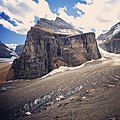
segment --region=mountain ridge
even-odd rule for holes
[[[52,30],[47,31],[46,28],[44,29],[39,26],[38,28],[38,22],[34,27],[33,26],[29,32],[28,30],[28,32],[23,52],[20,57],[14,61],[12,65],[11,70],[14,71],[13,78],[14,79],[22,78],[23,79],[29,78],[29,79],[41,77],[47,74],[53,70],[61,66],[77,66],[82,64],[86,62],[86,61],[90,61],[92,59],[97,59],[101,58],[101,56],[98,49],[94,33],[76,34],[78,35],[74,34],[70,35],[71,34],[65,34],[53,32],[50,31]],[[42,22],[45,20],[45,26],[43,27],[46,27],[46,20],[42,18]],[[51,22],[53,21],[47,20],[51,27]],[[58,17],[56,21],[61,21]],[[53,30],[53,26],[51,29]]]
[[[120,22],[118,22],[118,23],[113,26],[112,26],[110,30],[104,34],[102,34],[99,36],[98,36],[97,40],[98,38],[98,42],[101,41],[101,42],[100,46],[105,50],[111,53],[113,53],[120,54]]]
[[[17,54],[3,43],[0,41],[0,58],[6,58],[17,57]]]
[[[56,18],[53,22],[53,20],[48,20],[44,18],[40,18],[40,19],[35,26],[36,27],[40,27],[51,31],[60,34],[58,33],[64,34],[62,33],[67,34],[82,34],[82,31],[79,30],[74,28],[74,27],[63,20],[61,18],[57,17]]]

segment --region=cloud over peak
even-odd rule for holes
[[[71,9],[74,9],[78,15],[78,16],[75,17],[74,15],[70,14],[68,15],[67,5],[65,3],[65,7],[61,6],[58,7],[60,8],[53,8],[56,9],[56,14],[52,12],[47,1],[48,0],[37,0],[37,2],[36,2],[32,0],[1,0],[0,3],[0,13],[4,12],[5,15],[8,16],[8,19],[4,19],[3,17],[0,17],[0,24],[1,24],[8,29],[12,31],[14,31],[19,34],[26,34],[30,27],[35,25],[35,19],[38,18],[45,18],[50,20],[54,20],[58,15],[60,17],[67,22],[70,23],[76,27],[81,28],[83,28],[83,32],[89,32],[94,30],[98,34],[105,30],[109,29],[111,26],[120,21],[120,12],[119,10],[120,0],[80,0],[83,2],[79,2],[79,1],[72,5]],[[71,2],[68,2],[68,6],[70,3]],[[15,23],[15,25],[13,24],[11,23]],[[54,1],[57,2],[57,0]]]
[[[80,13],[80,11],[82,11],[86,14],[81,15],[81,13],[79,17],[75,17],[74,19],[69,19],[69,22],[70,22],[75,25],[75,26],[84,28],[83,31],[84,32],[90,32],[93,27],[96,31],[97,35],[101,33],[102,32],[104,31],[102,30],[107,30],[112,26],[118,22],[120,21],[120,12],[119,10],[120,0],[85,0],[87,4],[82,4],[79,2],[74,5],[73,9],[75,9],[80,10],[76,12]],[[63,16],[66,15],[67,15],[65,11],[64,10],[64,15],[60,15],[62,18],[68,20]],[[73,18],[73,16],[68,16],[68,19],[69,17]]]
[[[30,28],[32,26],[35,24],[35,17],[39,17],[41,18],[41,17],[45,18],[46,17],[48,19],[55,19],[56,17],[56,15],[52,13],[47,2],[45,0],[41,0],[37,3],[33,2],[35,1],[29,0],[3,0],[5,1],[0,1],[1,6],[0,7],[0,12],[4,12],[7,16],[9,16],[11,20],[15,22],[17,26],[14,26],[14,25],[10,23],[6,20],[2,18],[0,20],[0,24],[1,24],[5,27],[11,30],[11,31],[15,31],[17,33],[22,34],[26,34],[27,32]],[[20,21],[22,22],[19,22]]]

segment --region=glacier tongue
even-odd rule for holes
[[[118,54],[110,53],[104,50],[98,45],[99,50],[102,56],[102,59],[107,59],[105,58],[112,59],[116,59],[120,58],[120,54]]]

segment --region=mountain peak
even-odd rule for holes
[[[49,20],[45,18],[40,18],[40,21],[39,19],[37,23],[39,23],[37,24],[49,22],[53,20]]]
[[[118,23],[113,26],[112,26],[110,30],[104,34],[101,34],[98,38],[98,39],[103,41],[100,45],[103,49],[109,52],[117,54],[120,54],[120,22],[118,22]]]
[[[112,29],[110,30],[113,30],[119,27],[120,27],[120,22],[119,22],[110,28]]]
[[[62,19],[63,18],[58,17],[57,16],[55,20],[49,20],[45,18],[40,18],[40,21],[39,19],[38,23],[45,22],[57,22],[68,23]]]
[[[57,22],[61,22],[68,23],[66,22],[62,19],[60,17],[56,17],[55,21]]]
[[[103,34],[100,35],[100,37],[99,35],[97,39],[99,40],[108,41],[106,40],[111,40],[111,38],[114,38],[116,36],[120,38],[120,34],[119,36],[120,30],[120,22],[118,22],[118,23],[111,27],[110,30]]]
[[[45,30],[50,30],[51,32],[65,34],[81,34],[82,32],[75,28],[70,24],[66,22],[62,19],[58,17],[55,17],[57,18],[53,21],[54,20],[49,20],[45,18],[40,18],[40,19],[35,26],[36,27],[44,28],[44,30],[47,29]]]

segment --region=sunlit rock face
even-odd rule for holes
[[[118,23],[112,27],[111,28],[107,33],[103,34],[101,34],[98,38],[98,40],[102,40],[102,43],[100,45],[103,49],[111,53],[120,54],[120,22]]]
[[[20,57],[20,58],[15,60],[12,65],[13,75],[13,79],[17,79],[21,78],[24,79],[29,78],[29,79],[41,77],[41,76],[45,75],[55,69],[61,66],[76,66],[80,65],[85,62],[90,60],[95,59],[95,60],[101,58],[101,56],[97,47],[97,45],[94,33],[88,33],[76,35],[59,34],[55,32],[48,30],[42,28],[37,26],[33,26],[29,32],[28,32],[23,52]]]

